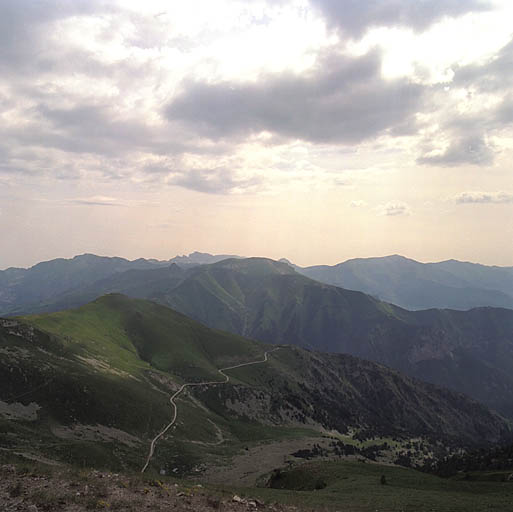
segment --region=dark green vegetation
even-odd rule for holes
[[[169,306],[209,326],[270,343],[293,344],[321,351],[347,353],[384,364],[418,378],[468,394],[504,415],[513,418],[513,310],[497,308],[477,308],[469,311],[431,310],[411,312],[377,300],[365,294],[319,283],[299,274],[288,264],[260,258],[225,260],[214,264],[197,266],[184,269],[175,264],[149,269],[133,269],[112,274],[76,291],[65,292],[38,307],[42,310],[76,307],[105,293],[116,292],[156,301]],[[492,283],[490,275],[493,269],[453,264],[443,263],[464,279],[466,271],[482,282]]]
[[[347,462],[318,462],[306,464],[295,468],[276,471],[269,475],[265,484],[275,489],[281,489],[282,499],[300,499],[303,506],[329,506],[340,509],[355,511],[426,511],[467,512],[487,510],[510,511],[513,500],[513,482],[474,481],[458,479],[444,479],[404,468],[346,461]]]
[[[353,290],[358,290],[407,309],[449,308],[463,310],[483,306],[513,308],[513,267],[493,267],[453,260],[425,264],[397,255],[384,257],[354,259],[332,266],[322,265],[303,268],[295,267],[302,274],[321,282]]]
[[[436,461],[431,469],[435,473],[441,476],[451,476],[459,473],[463,473],[465,479],[483,479],[501,481],[509,481],[513,482],[513,445],[490,448],[484,448],[459,454],[454,454],[448,457]]]
[[[183,381],[223,380],[216,368],[260,359],[267,346],[234,335],[212,330],[168,308],[147,301],[131,299],[120,295],[108,295],[79,309],[17,320],[1,320],[0,332],[0,438],[2,448],[86,465],[107,466],[112,468],[141,467],[147,452],[149,440],[170,420],[171,412],[167,398]],[[468,446],[498,442],[510,436],[508,425],[499,417],[465,396],[414,380],[381,366],[349,356],[319,354],[293,347],[284,347],[273,353],[268,363],[230,370],[231,382],[225,385],[195,388],[194,392],[187,392],[179,399],[179,420],[171,438],[158,446],[155,464],[169,471],[189,472],[213,461],[227,460],[241,448],[276,439],[303,439],[331,431],[333,439],[342,438],[351,443],[389,438],[392,453],[413,437],[423,439],[418,448],[427,459],[434,453],[447,454],[447,447]]]

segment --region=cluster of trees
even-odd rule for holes
[[[463,454],[449,456],[434,462],[430,469],[431,471],[440,476],[445,477],[452,476],[458,473],[463,472],[463,473],[477,471],[505,471],[509,470],[513,471],[513,444],[506,446],[489,449],[484,448]]]

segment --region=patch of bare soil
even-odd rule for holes
[[[312,449],[315,444],[323,446],[328,445],[329,440],[316,437],[314,438],[305,438],[293,440],[287,440],[251,447],[241,453],[234,456],[229,466],[221,466],[209,467],[202,475],[202,480],[212,483],[220,484],[227,483],[238,486],[254,486],[261,475],[269,472],[278,467],[282,467],[299,460],[291,454],[299,450]]]
[[[204,512],[216,510],[227,512],[261,511],[266,512],[289,512],[298,511],[298,507],[275,504],[266,504],[256,499],[234,495],[216,495],[199,485],[189,485],[153,480],[144,480],[139,477],[135,477],[96,471],[87,471],[55,470],[50,473],[31,471],[22,471],[11,465],[0,466],[0,505],[2,512],[84,512],[92,510],[107,510],[133,512],[145,510],[157,511]]]
[[[33,402],[27,405],[24,405],[21,403],[16,402],[12,403],[7,403],[0,400],[0,415],[10,420],[19,420],[17,419],[32,421],[36,421],[38,416],[37,413],[41,408],[37,403]]]

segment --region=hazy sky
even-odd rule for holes
[[[513,266],[513,3],[509,0],[245,0],[123,0],[1,0],[0,11],[0,268],[30,265],[41,260],[90,252],[106,255],[166,258],[193,251],[286,257],[299,264],[334,263],[350,258],[399,253],[425,262],[451,258]]]

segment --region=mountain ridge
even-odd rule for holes
[[[447,308],[464,310],[482,306],[488,306],[513,308],[513,267],[487,266],[473,263],[450,260],[434,263],[423,263],[398,255],[384,257],[351,259],[332,266],[320,265],[302,268],[296,267],[298,272],[324,283],[364,292],[407,309]]]

